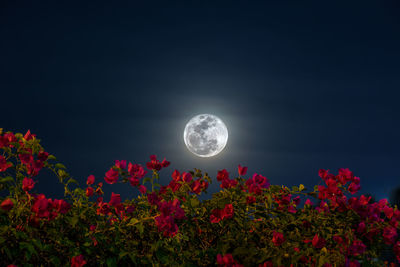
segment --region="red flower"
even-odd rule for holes
[[[233,258],[231,254],[227,254],[223,255],[219,254],[217,256],[217,263],[219,266],[230,267],[237,267],[242,266],[242,265],[236,262]]]
[[[27,153],[25,154],[19,154],[19,158],[24,165],[26,165],[30,164],[33,160],[33,156],[31,154]]]
[[[135,177],[130,177],[128,178],[130,183],[133,187],[135,187],[139,185],[139,179]]]
[[[39,151],[38,155],[38,159],[41,161],[46,161],[49,155],[49,153],[44,151]]]
[[[4,210],[8,211],[12,209],[14,205],[13,201],[10,199],[9,198],[5,199],[1,204],[0,207]]]
[[[128,171],[131,176],[137,178],[143,178],[147,172],[144,169],[141,165],[137,164],[128,163]]]
[[[112,191],[112,195],[110,200],[109,203],[111,206],[115,206],[121,203],[121,199],[120,194],[114,194]]]
[[[65,201],[61,199],[62,200],[55,199],[52,203],[53,208],[56,209],[59,213],[63,214],[67,213],[71,206],[70,204]]]
[[[71,262],[71,267],[80,267],[84,266],[87,262],[84,259],[83,255],[80,255],[72,257]]]
[[[89,175],[87,179],[87,185],[91,185],[95,182],[95,178],[94,175]]]
[[[189,173],[183,172],[182,174],[182,178],[184,182],[189,183],[191,180],[192,182],[192,175]]]
[[[200,181],[199,180],[195,180],[192,184],[191,186],[192,192],[197,193],[195,194],[200,194],[200,193],[202,189],[202,185]]]
[[[151,170],[157,170],[157,171],[161,170],[162,166],[162,165],[157,159],[155,155],[151,155],[150,158],[151,161],[146,163],[147,168]]]
[[[238,170],[239,176],[242,176],[246,175],[248,167],[247,169],[247,167],[243,167],[240,165],[238,165]]]
[[[222,169],[224,170],[218,171],[217,176],[217,180],[220,181],[227,179],[229,179],[229,174],[226,169]]]
[[[164,157],[164,159],[161,163],[162,167],[164,167],[164,168],[169,166],[170,164],[169,160],[168,162]]]
[[[35,213],[37,217],[42,218],[49,217],[50,214],[51,200],[47,199],[44,194],[41,194],[36,197],[35,202],[31,209]]]
[[[24,139],[28,141],[28,140],[32,140],[36,135],[32,134],[31,133],[29,129],[24,136]]]
[[[210,222],[213,223],[217,223],[221,221],[223,219],[224,211],[220,209],[216,208],[217,209],[212,210],[212,214],[210,216]]]
[[[173,174],[172,172],[172,177],[174,181],[180,181],[181,179],[180,174],[178,170],[174,170]]]
[[[273,242],[275,246],[279,246],[284,243],[285,239],[282,233],[274,231],[273,234],[272,242]]]
[[[223,218],[232,218],[234,214],[234,209],[232,204],[226,204],[224,209],[223,212]]]
[[[360,191],[361,186],[360,185],[353,182],[349,185],[348,190],[351,194],[355,194],[359,189]]]
[[[383,237],[385,244],[390,245],[390,244],[394,244],[397,237],[398,236],[396,228],[390,226],[383,228]]]
[[[122,161],[116,160],[115,161],[115,166],[121,169],[125,169],[127,164],[126,160],[120,160]]]
[[[247,196],[246,201],[247,204],[251,204],[256,202],[256,198],[253,196]]]
[[[22,189],[25,191],[31,191],[29,190],[33,189],[35,182],[34,183],[33,179],[25,177],[22,182]]]
[[[113,184],[117,182],[119,173],[115,170],[111,168],[110,170],[106,172],[105,179],[106,182],[110,184]]]
[[[315,234],[315,235],[312,241],[312,245],[316,248],[323,248],[325,245],[326,244],[326,240],[323,238],[318,236],[318,234]]]
[[[147,188],[143,185],[140,185],[139,187],[139,191],[143,194],[145,194],[147,192]]]
[[[161,214],[162,215],[157,216],[155,219],[156,224],[159,230],[159,231],[163,232],[164,236],[171,237],[175,236],[176,235],[178,231],[178,227],[174,220],[175,219],[171,216],[165,216]]]
[[[11,163],[7,163],[6,159],[1,155],[0,156],[0,172],[3,172],[7,170],[8,168],[12,166],[12,164]]]
[[[95,231],[95,230],[97,226],[95,225],[91,225],[90,227],[90,231]]]
[[[366,248],[366,247],[361,240],[354,240],[352,244],[353,245],[350,245],[348,249],[348,253],[353,256],[357,256],[363,254]]]

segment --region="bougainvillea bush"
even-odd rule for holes
[[[259,174],[248,175],[246,167],[239,166],[236,175],[229,174],[225,169],[218,172],[216,179],[221,188],[211,199],[200,201],[199,196],[206,191],[211,180],[209,176],[197,169],[186,172],[175,170],[169,183],[165,185],[159,184],[159,173],[171,164],[166,160],[159,161],[154,154],[145,165],[118,160],[105,173],[104,177],[88,176],[84,188],[80,188],[54,156],[46,152],[40,144],[40,140],[29,131],[25,134],[0,131],[0,191],[6,196],[0,199],[0,256],[2,266],[148,266],[373,266],[396,265],[400,260],[400,242],[398,238],[400,211],[390,206],[387,200],[373,201],[365,195],[357,196],[357,192],[360,188],[360,179],[347,169],[340,169],[336,175],[324,170],[319,170],[320,184],[309,191],[302,185],[291,187],[270,184],[267,178]],[[35,191],[35,183],[40,180],[41,169],[49,169],[64,186],[64,199],[52,199]],[[138,193],[138,198],[122,201],[118,192],[113,192],[106,203],[102,188],[104,184],[125,183]],[[381,260],[381,252],[389,248],[393,251],[393,263]]]

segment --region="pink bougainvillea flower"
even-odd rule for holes
[[[232,204],[226,204],[223,211],[223,218],[228,218],[228,219],[233,217],[234,213],[234,209]]]
[[[243,168],[239,163],[238,168],[238,172],[239,176],[243,176],[246,175],[247,171],[248,168],[243,166]]]
[[[388,219],[391,219],[393,217],[394,213],[394,212],[393,208],[386,206],[383,208],[383,211]]]
[[[111,206],[107,203],[100,202],[98,206],[97,213],[98,215],[103,214],[101,215],[106,215],[110,213],[111,212],[110,207]]]
[[[164,168],[169,166],[170,164],[171,163],[164,158],[162,162],[161,163],[162,167],[164,167]]]
[[[258,267],[274,267],[273,263],[271,261],[267,261],[261,264],[260,263]]]
[[[127,165],[127,161],[125,160],[120,160],[122,161],[118,160],[115,160],[115,165],[116,167],[121,169],[125,169]]]
[[[191,173],[189,173],[183,172],[182,175],[182,180],[187,183],[191,182],[192,181],[192,177]]]
[[[150,158],[151,161],[146,163],[147,168],[151,170],[155,170],[157,171],[161,170],[162,166],[162,164],[157,159],[155,155],[151,155]]]
[[[42,218],[49,217],[50,213],[49,207],[50,209],[51,205],[51,200],[47,199],[44,194],[39,194],[35,199],[34,205],[32,206],[31,210],[35,213],[37,217]]]
[[[97,227],[96,225],[90,225],[90,231],[95,231]]]
[[[35,182],[34,183],[33,179],[25,177],[22,182],[22,189],[27,192],[28,191],[32,190],[34,186]]]
[[[27,153],[25,154],[19,154],[19,158],[22,164],[26,165],[30,164],[33,160],[33,156],[31,154]]]
[[[139,185],[139,179],[135,177],[129,177],[128,179],[130,183],[133,187],[135,187]]]
[[[104,178],[107,183],[112,184],[116,183],[118,179],[119,174],[118,171],[115,170],[111,168],[110,170],[106,172],[105,178]]]
[[[253,196],[247,196],[246,199],[246,204],[251,204],[256,202],[256,198]]]
[[[10,199],[8,198],[3,201],[2,202],[0,206],[2,209],[8,211],[12,209],[14,205],[13,201]]]
[[[87,185],[91,185],[94,184],[95,180],[95,176],[93,175],[89,175],[87,179]]]
[[[283,244],[285,240],[285,239],[282,233],[274,231],[273,230],[273,235],[272,242],[273,242],[275,246],[279,246]]]
[[[49,155],[49,153],[44,151],[39,151],[37,158],[41,161],[44,162],[42,161],[46,161]]]
[[[36,135],[32,134],[31,133],[29,129],[28,130],[24,136],[24,139],[28,141],[28,140],[32,140]]]
[[[254,182],[261,186],[263,188],[269,188],[270,184],[267,178],[259,174],[256,173],[254,174],[252,180],[253,178]]]
[[[224,169],[219,171],[218,170],[217,176],[217,180],[220,181],[227,179],[229,179],[229,174],[226,169]]]
[[[366,225],[365,222],[361,222],[358,224],[357,231],[356,229],[357,233],[362,234],[364,233],[366,229]]]
[[[308,198],[305,202],[305,205],[313,206],[315,204],[309,199]]]
[[[84,266],[87,262],[84,259],[83,255],[80,255],[72,257],[71,262],[71,267],[80,267]]]
[[[4,172],[5,171],[13,165],[11,163],[7,163],[6,159],[1,155],[0,156],[0,172]]]
[[[126,207],[126,213],[131,213],[137,208],[133,205],[130,205]]]
[[[353,173],[347,168],[346,169],[342,168],[339,168],[338,174],[339,173],[337,177],[339,182],[343,185],[352,180],[354,177]]]
[[[352,244],[349,246],[348,251],[349,255],[356,256],[361,255],[365,252],[366,248],[366,247],[361,240],[354,240]]]
[[[224,211],[220,209],[216,208],[217,209],[212,210],[212,212],[210,216],[210,222],[212,223],[216,223],[220,222],[223,218]]]
[[[131,176],[139,179],[144,177],[147,172],[144,169],[141,165],[137,164],[128,163],[128,171]]]
[[[217,262],[218,266],[229,267],[239,267],[244,266],[238,263],[234,260],[232,255],[231,254],[227,254],[223,255],[219,254],[217,256]]]
[[[312,244],[314,247],[319,249],[324,247],[326,243],[326,240],[318,235],[319,234],[315,234],[315,235],[312,241]]]
[[[147,192],[147,188],[143,185],[140,185],[139,187],[139,191],[143,194],[145,194]]]
[[[71,207],[71,205],[62,199],[58,200],[59,199],[54,199],[54,201],[52,201],[52,207],[60,213],[63,214],[67,213]]]
[[[179,171],[175,169],[173,173],[172,172],[172,177],[174,181],[180,181],[181,179],[180,173]]]
[[[202,189],[202,185],[200,181],[199,180],[195,180],[191,185],[192,192],[197,193],[195,194],[200,194],[200,193]]]
[[[165,216],[161,214],[155,218],[156,225],[161,233],[162,231],[164,235],[164,236],[171,237],[175,236],[177,233],[179,229],[172,216]]]
[[[159,196],[158,196],[156,192],[151,192],[153,193],[147,194],[148,203],[152,205],[156,205],[158,206],[161,200]]]
[[[6,266],[8,267],[19,267],[17,265],[11,264],[9,265]]]
[[[109,202],[109,203],[111,206],[115,206],[121,203],[121,199],[120,194],[115,194],[112,192],[111,198]]]
[[[353,182],[349,185],[348,190],[351,194],[354,194],[361,189],[361,186],[360,185]]]
[[[382,234],[385,244],[389,245],[394,244],[396,239],[398,235],[397,233],[397,229],[391,226],[390,226],[383,228],[383,236]]]

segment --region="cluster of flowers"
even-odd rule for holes
[[[222,189],[241,192],[245,197],[247,207],[259,204],[265,206],[268,195],[273,201],[271,208],[282,213],[301,216],[301,213],[320,215],[354,212],[358,217],[357,223],[352,226],[352,235],[334,233],[329,236],[313,228],[310,219],[302,219],[302,230],[313,233],[304,237],[294,246],[289,234],[272,228],[267,237],[275,248],[293,249],[293,253],[300,255],[302,251],[309,249],[326,253],[330,250],[339,250],[345,257],[345,266],[361,266],[355,258],[364,256],[371,245],[378,240],[383,240],[384,244],[392,246],[395,257],[400,263],[400,242],[398,238],[398,232],[400,217],[400,210],[392,208],[386,199],[371,203],[371,197],[362,196],[349,198],[345,195],[346,191],[353,195],[360,190],[360,180],[348,169],[339,169],[338,175],[333,175],[327,170],[320,169],[319,175],[326,185],[319,185],[315,194],[320,201],[319,205],[314,205],[309,198],[305,200],[303,209],[297,208],[301,201],[299,195],[293,198],[293,194],[299,193],[302,189],[291,191],[287,188],[283,187],[273,191],[267,178],[257,173],[247,179],[242,178],[247,174],[247,168],[238,165],[238,178],[231,180],[226,169],[217,172],[217,178]],[[122,177],[122,182],[128,182],[144,196],[153,213],[154,224],[162,235],[169,238],[175,237],[179,231],[179,226],[183,220],[192,220],[197,222],[197,218],[184,210],[183,206],[187,200],[183,192],[197,195],[206,190],[209,184],[203,177],[187,172],[180,173],[177,169],[173,172],[171,181],[165,186],[160,186],[159,190],[148,190],[144,184],[145,180],[141,183],[147,172],[141,165],[117,159],[114,164],[105,174],[104,181],[108,184],[116,184]],[[52,221],[60,214],[67,214],[72,206],[64,200],[47,198],[42,194],[30,194],[36,183],[33,179],[43,167],[49,157],[48,153],[42,150],[35,151],[27,144],[36,137],[29,131],[21,138],[11,133],[0,134],[0,148],[12,148],[18,143],[18,160],[26,175],[21,182],[21,188],[26,197],[31,214],[26,221],[31,227],[39,227],[39,221]],[[112,192],[110,201],[105,202],[103,196],[103,181],[94,186],[96,178],[91,174],[87,179],[86,197],[97,195],[95,206],[97,215],[109,217],[110,225],[120,221],[126,221],[137,208],[132,204],[122,203],[120,194]],[[208,223],[215,224],[232,219],[240,208],[231,199],[231,203],[224,204],[224,208],[213,208],[207,212]],[[158,171],[169,166],[170,162],[166,160],[159,161],[153,154],[146,166],[158,180]],[[220,266],[243,266],[229,253],[216,255],[216,263]],[[0,154],[0,174],[15,166],[6,157]],[[10,212],[15,207],[14,199],[6,198],[1,202],[0,207],[3,211]],[[84,266],[87,262],[82,254],[71,257],[71,266]],[[317,266],[316,259],[310,256],[300,256],[299,261],[304,265]],[[260,266],[274,266],[272,260],[264,261]],[[90,225],[90,231],[94,231],[97,225]],[[93,245],[97,246],[97,240],[92,237]],[[322,267],[334,266],[334,264],[326,263]],[[262,218],[253,220],[262,223]]]

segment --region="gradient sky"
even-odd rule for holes
[[[318,170],[323,167],[335,173],[339,167],[349,168],[361,179],[362,193],[370,193],[378,198],[388,197],[391,191],[400,185],[400,123],[400,2],[395,0],[356,1],[128,1],[121,3],[96,1],[76,4],[72,1],[6,1],[0,1],[0,127],[16,132],[25,132],[28,128],[40,138],[44,147],[66,165],[70,173],[84,186],[88,174],[94,174],[99,182],[116,158],[144,164],[151,154],[170,160],[172,165],[161,173],[163,185],[168,182],[174,169],[185,171],[198,168],[208,172],[215,182],[208,191],[215,192],[219,186],[215,178],[218,170],[225,168],[232,174],[236,174],[238,163],[249,167],[250,174],[261,173],[273,184],[297,185],[302,183],[309,187],[319,183]],[[219,155],[211,158],[196,157],[186,149],[182,136],[186,121],[200,113],[213,113],[224,121],[230,134],[227,146]],[[50,197],[62,197],[63,189],[55,177],[43,173],[36,188]],[[135,195],[137,191],[128,185],[105,185],[106,198],[112,192],[120,192],[123,197]]]

